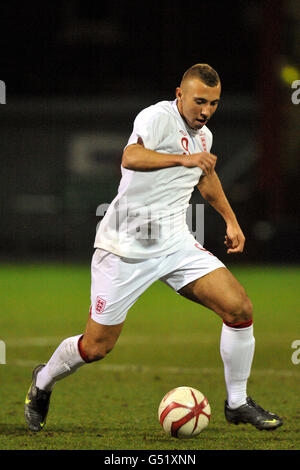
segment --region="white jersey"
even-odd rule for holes
[[[180,166],[151,171],[135,171],[121,167],[122,176],[117,195],[110,205],[98,228],[94,246],[113,253],[122,257],[142,259],[156,257],[174,252],[178,249],[190,232],[186,220],[186,213],[192,193],[202,174],[200,167],[188,168]],[[212,133],[205,125],[198,132],[188,127],[179,112],[177,106],[177,99],[173,101],[161,101],[141,111],[135,119],[133,130],[127,145],[137,143],[139,136],[142,140],[145,148],[168,154],[186,154],[186,158],[191,154],[205,151],[210,152],[212,141]]]

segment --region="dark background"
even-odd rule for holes
[[[1,4],[1,79],[6,83],[6,104],[0,105],[1,172],[0,177],[0,255],[3,260],[25,260],[32,259],[89,260],[92,253],[96,226],[100,219],[95,213],[99,205],[111,202],[118,188],[122,150],[131,132],[134,117],[141,109],[162,99],[172,100],[185,70],[196,62],[209,63],[218,71],[222,82],[222,101],[209,126],[214,135],[213,153],[218,156],[217,171],[247,239],[245,254],[230,259],[239,262],[300,262],[298,221],[299,203],[299,105],[292,103],[292,82],[300,77],[299,59],[300,37],[300,7],[297,1],[193,1],[177,2],[164,0],[148,2],[128,1],[76,1],[55,2],[6,2]],[[224,222],[209,206],[205,206],[205,246],[223,259]],[[196,192],[192,197],[192,203],[204,203]]]

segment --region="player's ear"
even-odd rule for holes
[[[176,90],[176,98],[180,100],[182,97],[182,89],[181,87],[177,87]]]

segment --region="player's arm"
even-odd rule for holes
[[[227,248],[227,253],[243,252],[245,241],[245,237],[239,225],[235,215],[224,192],[220,181],[215,171],[211,173],[201,177],[197,186],[202,196],[223,218],[226,224],[226,229],[225,244]]]
[[[125,168],[137,171],[150,171],[177,166],[192,167],[200,167],[206,175],[213,171],[216,163],[217,157],[207,152],[203,152],[190,155],[180,154],[169,154],[161,153],[145,148],[141,139],[139,139],[138,143],[129,145],[124,150],[122,158],[122,166]]]
[[[122,166],[125,168],[137,171],[151,171],[170,167],[179,166],[181,165],[182,156],[173,154],[164,154],[145,148],[142,144],[138,143],[136,144],[132,144],[126,147],[123,153],[122,160]]]

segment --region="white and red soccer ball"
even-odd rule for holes
[[[181,386],[173,389],[164,396],[158,408],[158,415],[161,426],[167,434],[177,438],[191,438],[197,435],[208,426],[211,415],[211,409],[207,398],[199,391],[191,387],[185,386]]]

